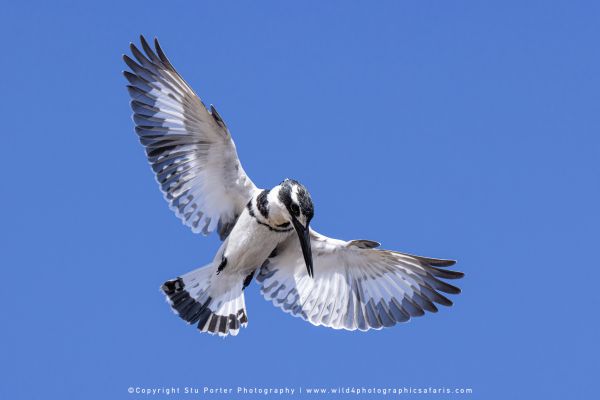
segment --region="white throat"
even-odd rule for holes
[[[280,186],[275,186],[269,193],[267,197],[268,201],[269,212],[269,216],[268,220],[270,224],[275,226],[284,224],[289,221],[288,211],[283,203],[279,199]]]

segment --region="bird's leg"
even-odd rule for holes
[[[251,282],[253,278],[254,274],[256,270],[255,268],[244,280],[243,282],[243,286],[242,290],[244,290]]]
[[[223,269],[224,269],[227,264],[227,258],[223,256],[220,265],[218,267],[217,271],[217,275],[219,275]]]
[[[277,248],[276,246],[268,257],[269,258],[273,258],[277,256],[278,254]]]

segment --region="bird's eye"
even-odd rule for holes
[[[300,213],[300,212],[299,208],[297,204],[292,204],[290,207],[291,210],[294,216],[298,217]]]

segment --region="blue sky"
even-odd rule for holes
[[[500,2],[285,2],[36,2],[3,4],[0,27],[2,38],[3,179],[1,217],[3,321],[0,397],[13,399],[82,398],[93,399],[144,398],[127,394],[129,386],[288,386],[473,387],[473,398],[591,398],[598,369],[598,250],[600,57],[598,53],[600,7],[596,2],[538,1]],[[288,176],[307,185],[316,204],[313,226],[330,237],[377,239],[385,247],[428,256],[458,259],[457,269],[467,273],[453,307],[388,330],[360,334],[317,328],[283,313],[262,299],[255,284],[246,293],[250,325],[237,337],[225,340],[200,334],[172,314],[157,288],[163,281],[210,261],[220,242],[193,234],[175,218],[163,200],[132,128],[121,55],[140,33],[158,37],[172,62],[207,103],[214,103],[233,133],[244,168],[258,186],[272,187]]]

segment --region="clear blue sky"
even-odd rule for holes
[[[598,354],[598,261],[600,121],[599,3],[562,1],[475,2],[322,1],[284,2],[50,2],[4,3],[0,19],[2,42],[2,152],[3,170],[1,220],[2,305],[0,398],[11,399],[111,399],[160,398],[127,395],[128,386],[450,386],[473,387],[473,398],[590,398],[597,392]],[[120,56],[140,34],[158,36],[172,62],[206,102],[215,104],[233,133],[245,170],[259,186],[272,187],[288,176],[306,184],[316,204],[314,228],[333,237],[376,239],[386,248],[458,260],[457,269],[467,273],[453,307],[390,329],[362,334],[317,328],[287,315],[262,299],[255,284],[246,293],[250,324],[238,337],[225,340],[200,334],[172,314],[158,289],[163,281],[210,261],[220,242],[192,234],[171,212],[160,194],[133,129]]]

